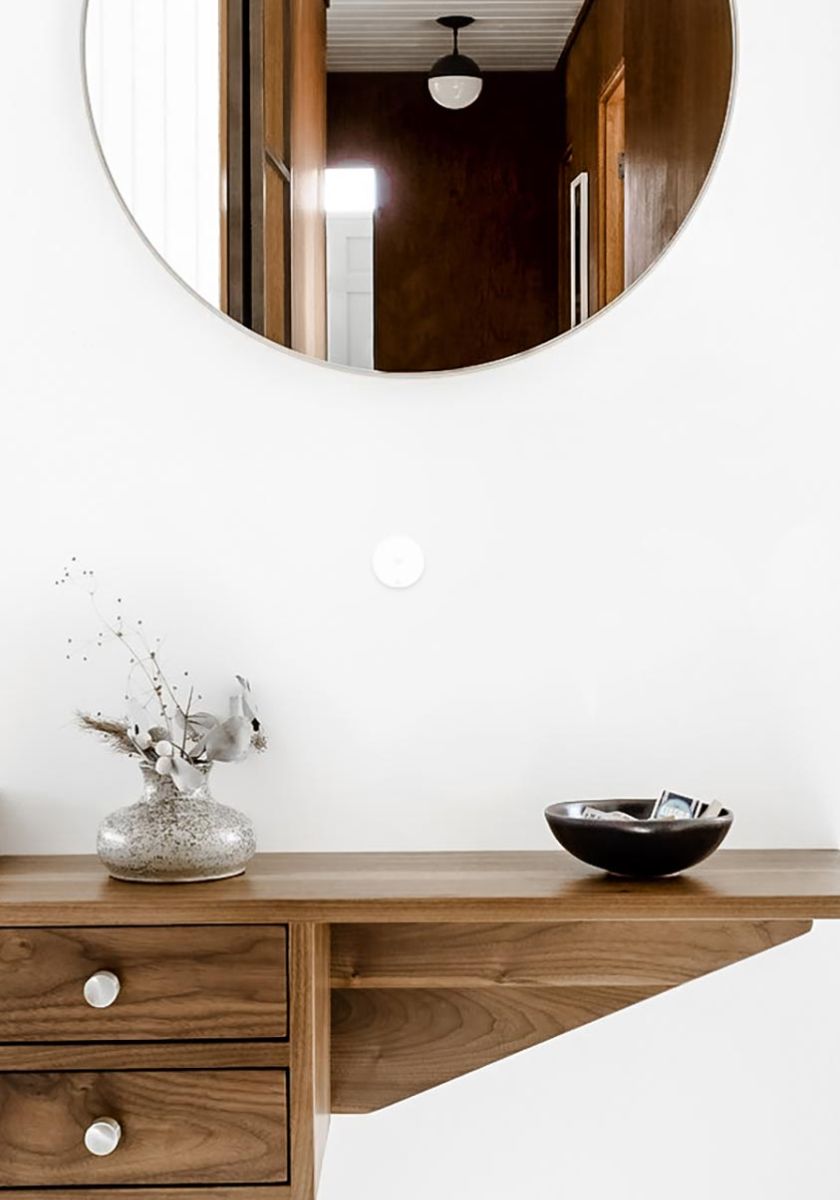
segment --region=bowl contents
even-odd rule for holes
[[[697,864],[714,852],[725,838],[733,822],[732,813],[718,802],[699,801],[666,790],[655,800],[572,801],[550,805],[545,814],[552,833],[561,846],[583,862],[616,875],[632,878],[655,878],[677,874]]]
[[[581,819],[594,820],[625,821],[652,820],[676,820],[718,817],[723,811],[723,805],[717,801],[707,803],[664,790],[654,805],[650,814],[643,818],[618,809],[608,810],[590,805],[583,807],[580,813]]]

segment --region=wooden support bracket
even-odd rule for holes
[[[359,1113],[374,1111],[799,936],[811,929],[810,921],[758,921],[565,922],[556,924],[444,924],[338,925],[333,928],[331,963],[332,1011],[332,1112]]]

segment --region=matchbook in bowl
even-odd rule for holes
[[[733,814],[724,808],[714,816],[704,816],[705,807],[701,807],[697,816],[679,820],[651,819],[656,803],[652,800],[606,800],[602,801],[577,801],[554,804],[546,808],[546,818],[553,835],[563,848],[585,863],[616,875],[635,878],[654,878],[677,874],[700,863],[720,846],[732,826]],[[588,819],[583,810],[597,810],[601,819]]]

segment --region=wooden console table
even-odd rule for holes
[[[15,1188],[17,1196],[77,1200],[81,1189],[99,1187],[130,1200],[314,1200],[330,1112],[370,1112],[809,931],[813,918],[840,918],[840,851],[724,851],[679,879],[640,883],[610,879],[577,863],[561,852],[410,854],[270,854],[258,856],[243,878],[202,885],[139,885],[111,881],[93,857],[0,858],[0,1189]]]

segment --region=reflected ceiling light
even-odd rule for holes
[[[462,109],[468,107],[476,101],[481,93],[483,85],[481,70],[475,61],[459,52],[458,39],[459,31],[474,23],[474,18],[466,16],[450,16],[437,18],[437,23],[453,31],[454,42],[453,53],[445,56],[436,62],[430,73],[428,84],[433,99],[445,109]]]

